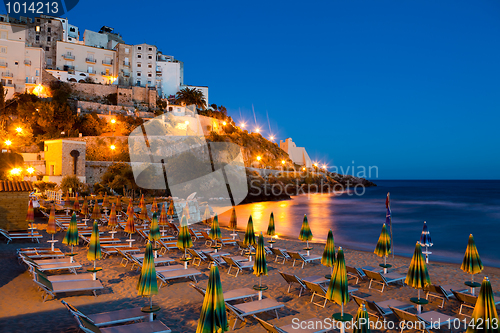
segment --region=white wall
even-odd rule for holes
[[[158,61],[157,64],[158,69],[161,75],[158,79],[159,84],[158,91],[159,95],[163,98],[166,98],[170,95],[175,95],[180,89],[181,82],[180,79],[180,63],[176,62]]]
[[[132,60],[131,58],[132,65],[131,69],[132,73],[131,73],[133,80],[133,85],[138,85],[143,87],[147,86],[152,87],[156,87],[156,54],[157,50],[154,45],[144,44],[133,45],[134,50]]]

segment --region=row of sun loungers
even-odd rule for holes
[[[7,230],[3,229],[0,228],[0,235],[4,236],[7,240],[7,244],[14,240],[19,240],[19,239],[35,241],[39,243],[39,239],[43,237],[44,236],[40,235],[37,231],[30,232],[32,231],[20,232],[8,232]]]

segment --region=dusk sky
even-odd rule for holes
[[[380,179],[500,179],[499,129],[500,117],[500,3],[496,1],[326,1],[322,2],[272,1],[241,2],[237,1],[109,1],[82,0],[68,15],[70,22],[82,29],[99,30],[102,25],[112,26],[130,44],[155,43],[161,51],[185,62],[185,84],[210,86],[209,102],[226,105],[233,119],[253,123],[252,104],[264,136],[269,136],[268,113],[272,132],[279,140],[290,136],[300,146],[305,146],[312,159],[345,168],[349,166],[378,166]]]

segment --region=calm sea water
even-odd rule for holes
[[[304,214],[307,214],[311,229],[316,241],[325,241],[329,228],[333,231],[336,245],[356,249],[373,251],[385,219],[385,200],[387,192],[391,192],[391,201],[395,254],[410,257],[413,253],[416,241],[420,238],[424,220],[427,222],[433,243],[431,260],[461,263],[466,248],[469,234],[473,234],[481,259],[485,265],[500,267],[500,181],[378,181],[376,187],[367,189],[363,196],[350,195],[346,193],[339,196],[326,194],[300,195],[286,201],[247,204],[237,207],[238,225],[240,229],[244,228],[249,215],[252,214],[256,231],[266,231],[270,213],[274,211],[277,234],[297,239]],[[230,220],[228,214],[220,217],[222,222]]]

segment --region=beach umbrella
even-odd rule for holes
[[[141,211],[138,218],[145,221],[146,220],[148,219],[148,215],[146,206],[144,205],[141,209]]]
[[[151,210],[152,213],[158,212],[158,206],[157,201],[155,196],[153,199]]]
[[[222,333],[229,330],[224,299],[218,266],[214,264],[210,269],[209,280],[205,294],[199,321],[197,326],[196,333]]]
[[[146,246],[143,263],[137,286],[138,295],[144,297],[150,297],[150,321],[153,321],[153,313],[152,296],[158,294],[158,290],[157,279],[154,260],[153,253],[153,247],[150,240]]]
[[[307,217],[305,214],[304,217],[299,236],[299,240],[304,241],[306,241],[306,246],[305,250],[307,251],[307,255],[309,255],[310,247],[309,249],[308,241],[311,240],[312,240],[313,236],[309,226]]]
[[[494,295],[492,289],[491,284],[488,277],[484,277],[482,282],[480,291],[472,314],[470,324],[467,329],[466,333],[500,333],[499,324],[500,326],[499,317],[495,305]]]
[[[95,199],[96,199],[96,203],[100,200],[104,199],[103,198],[101,193],[98,193]]]
[[[332,276],[333,274],[333,269],[336,263],[335,252],[334,240],[332,230],[330,229],[328,233],[327,240],[324,251],[322,256],[321,263],[323,266],[332,268]]]
[[[94,262],[93,277],[94,280],[96,280],[96,260],[98,260],[102,259],[102,257],[99,236],[99,230],[98,225],[96,220],[94,220],[92,233],[89,245],[89,249],[87,255],[87,259]]]
[[[116,211],[116,207],[114,203],[113,203],[111,207],[111,209],[108,220],[108,226],[112,228],[113,230],[118,224],[118,223]]]
[[[79,239],[78,232],[77,222],[77,218],[75,213],[73,213],[70,221],[68,229],[62,243],[67,245],[71,245],[71,261],[73,261],[72,256],[73,258],[73,246],[78,244]]]
[[[100,208],[96,200],[96,204],[95,202],[91,216],[91,219],[96,220],[97,220],[101,219],[102,215],[101,216]]]
[[[168,225],[168,219],[165,208],[165,204],[166,203],[162,204],[162,207],[158,223],[160,224],[158,225],[164,226]],[[161,231],[163,237],[165,232],[165,228],[163,227]]]
[[[381,233],[378,240],[374,253],[378,256],[384,258],[384,264],[379,266],[384,267],[384,274],[388,273],[387,272],[387,269],[389,266],[386,261],[388,256],[391,252],[391,239],[387,231],[386,225],[384,222]]]
[[[261,280],[263,275],[268,275],[268,270],[267,266],[266,255],[264,245],[264,240],[262,231],[259,236],[256,251],[256,258],[254,264],[253,270],[253,274],[259,277],[259,284],[258,288],[254,288],[259,290],[259,300],[263,299],[262,298],[262,292],[263,288],[262,287]]]
[[[209,207],[210,206],[206,205],[203,217],[203,222],[211,225],[212,221],[212,219]]]
[[[426,263],[428,263],[428,255],[430,254],[428,251],[428,247],[432,247],[433,244],[431,238],[427,225],[425,220],[424,223],[422,233],[420,238],[420,242],[419,242],[421,246],[425,246],[425,253],[424,251],[426,258]]]
[[[173,219],[173,216],[175,212],[174,211],[174,204],[173,199],[171,199],[169,205],[167,213],[168,216],[170,216],[170,219]]]
[[[271,211],[270,218],[266,234],[272,238],[269,240],[270,246],[272,249],[273,244],[275,241],[273,238],[276,235],[275,230],[275,224],[273,211],[272,213]]]
[[[237,219],[235,207],[233,207],[229,223],[229,228],[233,230],[233,235],[232,233],[233,239],[233,240],[235,239],[237,235],[236,231],[237,227]]]
[[[145,203],[144,194],[142,194],[139,205],[139,209],[140,208],[142,209],[145,205]]]
[[[256,244],[255,238],[255,234],[253,224],[252,216],[250,215],[247,225],[246,231],[245,233],[243,242],[245,246],[252,246]]]
[[[217,239],[220,239],[221,237],[221,231],[219,226],[218,217],[216,213],[213,219],[211,227],[209,234],[210,239],[214,240],[215,242],[215,248],[217,251]]]
[[[189,206],[188,208],[188,204],[186,201],[186,204],[183,210],[183,215],[186,216],[187,221],[189,221],[190,217]]]
[[[183,259],[185,262],[185,267],[187,270],[187,262],[188,260],[186,251],[193,246],[191,235],[190,235],[186,218],[183,216],[180,223],[180,228],[178,237],[177,242],[177,248],[184,250],[184,255]]]
[[[78,193],[77,192],[74,199],[73,210],[76,211],[80,210],[80,206],[78,197]]]
[[[34,214],[33,201],[30,199],[27,212],[26,221],[27,222],[30,224],[31,224],[31,233],[33,237],[33,233],[34,227],[33,228],[34,219]]]
[[[478,253],[478,251],[473,238],[472,234],[469,235],[468,243],[464,258],[461,267],[462,271],[466,273],[471,274],[471,282],[466,284],[471,286],[471,292],[474,296],[474,290],[475,285],[474,280],[474,274],[480,273],[484,268]]]
[[[155,245],[154,254],[155,258],[157,258],[157,254],[156,243],[161,237],[159,229],[158,220],[157,216],[155,211],[155,213],[153,213],[152,219],[150,225],[150,231],[148,237],[149,241],[153,242],[153,245]]]
[[[417,242],[411,262],[408,271],[405,281],[407,285],[414,288],[418,290],[418,299],[420,302],[420,290],[425,288],[431,284],[431,283],[426,263],[423,257],[421,249],[421,245]],[[421,305],[417,303],[417,310],[419,314],[421,311]]]
[[[366,309],[364,302],[358,309],[355,320],[356,323],[354,329],[353,328],[353,333],[369,333],[371,332],[369,322],[369,316]]]
[[[86,217],[89,213],[89,210],[87,198],[84,198],[83,204],[82,204],[80,212]]]
[[[66,202],[70,200],[69,196],[69,192],[67,190],[65,194],[64,201]]]
[[[116,211],[118,212],[122,211],[123,208],[122,205],[121,197],[118,196],[116,199]]]
[[[347,272],[345,262],[344,255],[342,247],[339,248],[337,255],[335,267],[332,275],[330,281],[329,286],[327,290],[326,296],[328,300],[335,302],[341,306],[341,313],[334,314],[333,317],[335,320],[343,322],[352,320],[352,316],[345,314],[343,310],[344,304],[348,303],[350,299],[348,288]],[[342,324],[341,332],[345,330]]]
[[[130,203],[127,210],[127,215],[128,217],[126,225],[124,229],[125,232],[129,234],[131,240],[132,238],[132,234],[136,233],[135,222],[134,218],[133,207],[131,203]],[[132,246],[132,241],[130,241],[130,246]]]
[[[47,229],[47,233],[52,235],[51,248],[52,251],[54,251],[54,235],[57,231],[57,228],[55,218],[55,209],[54,205],[52,205],[48,221]]]
[[[106,193],[103,200],[102,205],[103,208],[108,208],[110,205],[109,199],[107,193]]]

